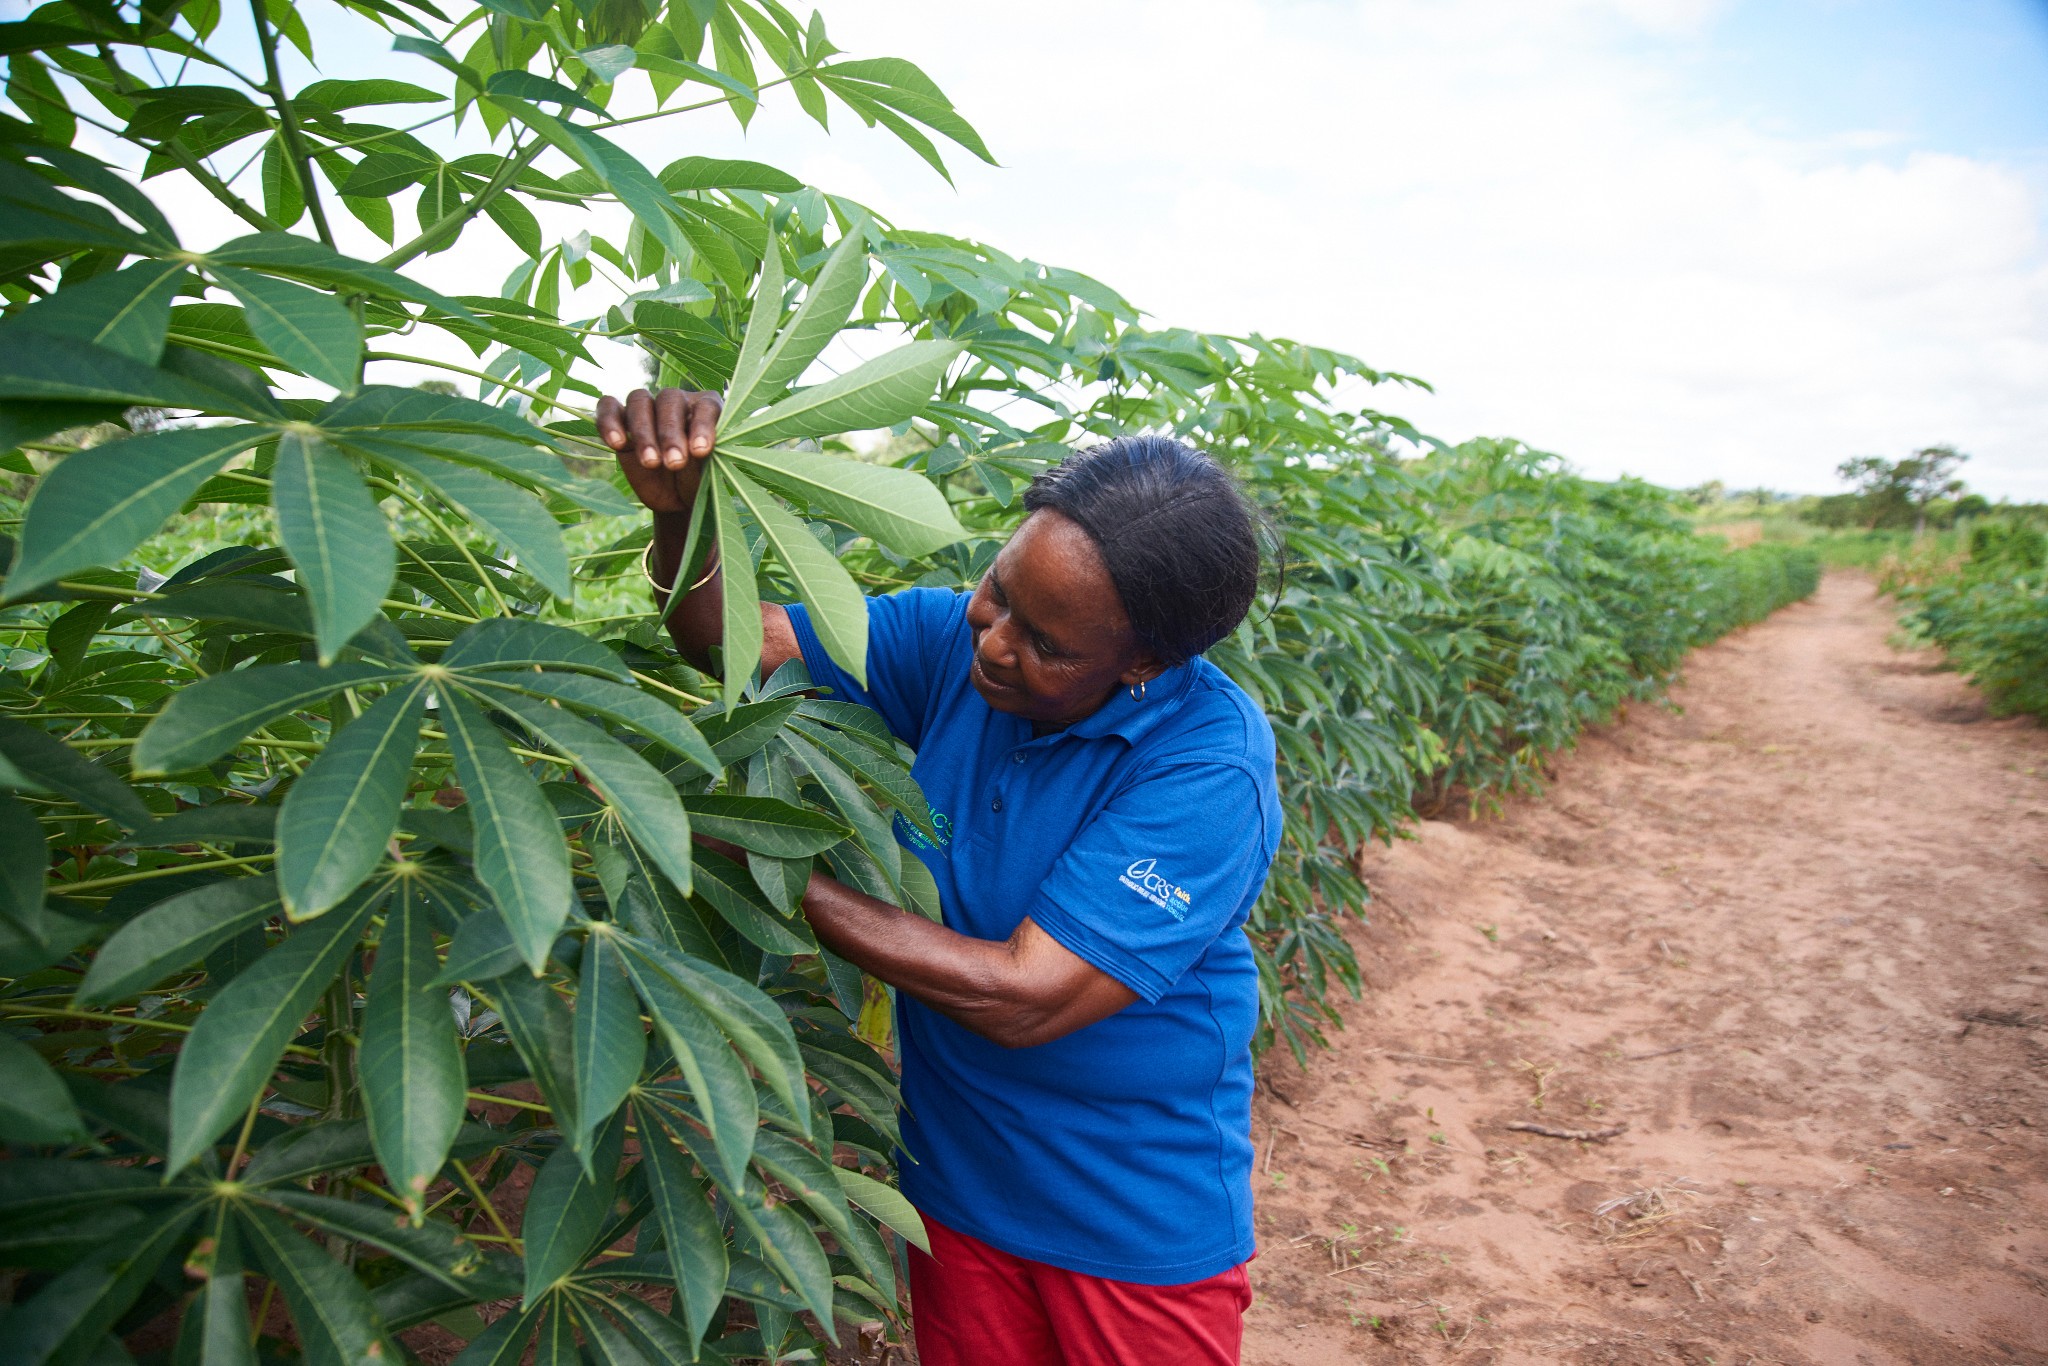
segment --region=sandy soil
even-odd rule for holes
[[[1366,858],[1378,906],[1356,937],[1372,988],[1307,1072],[1269,1061],[1255,1118],[1261,1240],[1245,1359],[1249,1366],[1458,1359],[1492,1363],[2048,1363],[2048,734],[2028,721],[1997,721],[1936,657],[1889,649],[1892,614],[1863,578],[1834,575],[1815,598],[1694,656],[1674,711],[1641,706],[1561,760],[1551,790],[1490,820],[1426,823],[1416,840]],[[1600,1141],[1561,1139],[1509,1128],[1514,1123],[1618,1134]]]

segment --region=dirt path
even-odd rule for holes
[[[1426,1361],[1618,1363],[2048,1363],[2048,734],[2029,722],[1990,720],[1964,682],[1884,643],[1893,618],[1865,580],[1837,574],[1807,603],[1695,656],[1675,714],[1646,706],[1582,743],[1543,799],[1514,803],[1503,820],[1427,823],[1418,840],[1370,857],[1377,910],[1357,936],[1372,989],[1307,1073],[1271,1062],[1255,1117],[1261,1241],[1245,1360],[1250,1366]],[[1506,1128],[1512,1122],[1624,1132],[1601,1143],[1562,1140]]]

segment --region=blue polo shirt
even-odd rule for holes
[[[868,685],[863,689],[827,656],[800,604],[788,609],[811,678],[840,697],[872,707],[917,755],[913,772],[933,809],[936,845],[898,819],[898,837],[934,874],[948,927],[975,938],[1005,941],[1026,915],[1072,952],[1129,987],[1141,999],[1113,1016],[1041,1046],[1006,1050],[899,992],[897,1022],[904,1100],[902,1190],[929,1217],[1014,1255],[1097,1276],[1160,1286],[1194,1282],[1236,1266],[1253,1254],[1250,1042],[1257,1017],[1258,971],[1242,927],[1277,851],[1282,822],[1270,725],[1250,699],[1216,668],[1200,658],[1152,680],[1142,701],[1120,692],[1101,710],[1063,731],[1035,737],[1030,722],[991,709],[968,681],[972,643],[964,593],[916,588],[869,601]]]

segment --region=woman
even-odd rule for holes
[[[1078,454],[1038,478],[1024,495],[1028,514],[972,595],[918,588],[871,600],[866,687],[828,658],[802,606],[763,604],[763,674],[799,656],[820,688],[873,708],[918,756],[914,767],[941,838],[905,837],[940,887],[943,927],[814,873],[802,906],[821,943],[896,989],[904,1106],[902,1189],[926,1219],[933,1253],[911,1252],[913,1319],[924,1366],[1237,1362],[1253,1251],[1249,1116],[1258,973],[1241,928],[1278,846],[1281,824],[1271,729],[1256,705],[1199,654],[1237,626],[1257,591],[1258,553],[1253,516],[1229,476],[1211,459],[1167,438],[1132,437]],[[600,402],[597,426],[656,523],[649,568],[660,599],[672,582],[721,408],[716,395],[670,389]],[[668,622],[683,657],[704,668],[721,637],[722,582],[715,566],[685,589]]]

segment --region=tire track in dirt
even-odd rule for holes
[[[1417,840],[1368,854],[1373,923],[1354,932],[1372,989],[1306,1073],[1269,1059],[1255,1116],[1260,1254],[1244,1359],[1251,1366],[1307,1366],[1364,1361],[1795,1363],[2048,1363],[2048,735],[2032,722],[1989,720],[1978,697],[1932,655],[1890,650],[1891,612],[1864,578],[1833,574],[1814,598],[1693,656],[1674,711],[1645,706],[1584,739],[1541,799],[1514,801],[1501,819],[1425,823]],[[1516,1121],[1569,1130],[1627,1129],[1604,1143],[1560,1140],[1503,1127]]]

